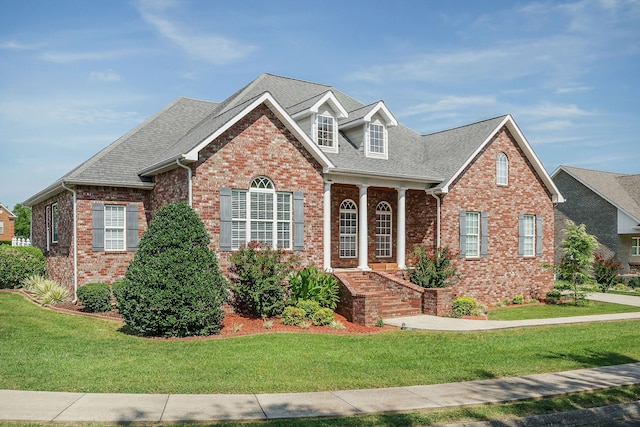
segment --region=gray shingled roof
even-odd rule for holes
[[[572,167],[563,165],[560,168],[574,177],[590,188],[602,197],[614,204],[617,207],[631,214],[636,220],[640,221],[640,174],[624,174],[601,171]]]
[[[263,74],[222,102],[216,103],[185,98],[179,98],[155,115],[31,198],[26,203],[34,203],[55,191],[60,191],[61,183],[137,187],[152,187],[151,178],[143,175],[152,171],[172,167],[176,160],[192,150],[236,116],[247,106],[264,94],[269,93],[286,112],[293,114],[300,111],[301,106],[310,106],[330,90],[350,116],[339,121],[343,124],[362,118],[376,103],[366,105],[330,86],[268,74]],[[334,171],[420,180],[432,186],[447,184],[467,161],[496,130],[505,117],[503,116],[462,127],[428,135],[422,135],[402,125],[388,128],[388,159],[365,158],[362,141],[350,141],[340,132],[338,153],[325,153],[335,167]]]

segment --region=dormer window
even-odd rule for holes
[[[336,134],[337,129],[334,123],[334,119],[331,115],[319,114],[316,121],[316,141],[318,146],[328,148],[336,148]]]
[[[387,131],[385,125],[378,123],[368,123],[366,126],[366,157],[387,158]]]

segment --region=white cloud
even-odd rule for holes
[[[96,71],[90,73],[89,79],[106,82],[119,82],[121,79],[121,75],[111,69],[103,71]]]
[[[113,50],[111,51],[79,52],[67,52],[51,51],[42,53],[40,57],[45,61],[63,64],[84,61],[97,61],[112,60],[135,54],[134,50]]]
[[[584,110],[573,104],[565,105],[547,103],[543,103],[530,107],[522,107],[521,112],[531,116],[543,118],[552,117],[560,118],[561,117],[583,117],[595,115],[597,113]]]
[[[20,51],[27,50],[31,50],[36,48],[37,47],[33,45],[29,45],[22,43],[18,42],[14,40],[9,40],[11,41],[1,42],[0,45],[0,49],[11,50]]]
[[[432,103],[422,103],[411,107],[398,115],[402,117],[407,117],[417,115],[434,113],[446,111],[458,111],[463,108],[472,107],[492,105],[496,105],[496,100],[494,96],[466,96],[468,97],[454,96],[450,95],[440,99]]]
[[[567,87],[563,87],[557,88],[555,92],[558,94],[565,94],[582,92],[586,92],[592,90],[592,88],[588,86],[569,86]]]
[[[51,112],[52,117],[68,123],[79,124],[111,123],[134,122],[139,122],[142,120],[137,112],[117,111],[109,109],[82,109],[60,108]]]
[[[193,58],[217,65],[228,64],[245,58],[257,48],[218,34],[208,33],[198,33],[170,20],[165,14],[169,8],[175,7],[176,3],[169,1],[158,2],[154,1],[140,1],[138,9],[142,18],[163,36],[167,38]]]

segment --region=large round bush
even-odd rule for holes
[[[5,288],[16,288],[20,286],[21,282],[31,276],[41,276],[45,274],[46,261],[42,252],[39,248],[31,246],[21,247],[16,247],[0,245],[0,289]]]
[[[209,237],[202,222],[194,211],[185,203],[172,203],[158,210],[141,240],[135,257],[128,267],[124,280],[114,288],[118,309],[130,329],[135,333],[147,336],[178,336],[209,335],[219,332],[224,315],[222,305],[227,296],[226,281],[220,273],[215,253],[208,248]]]

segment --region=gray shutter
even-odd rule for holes
[[[520,214],[519,216],[518,214],[518,257],[523,257],[524,255],[524,215]]]
[[[138,244],[138,208],[137,204],[128,204],[126,207],[126,246],[128,251],[136,251]]]
[[[304,198],[303,193],[297,192],[293,192],[293,214],[294,222],[293,237],[294,235],[293,249],[298,251],[304,249]]]
[[[220,188],[220,195],[220,250],[227,252],[232,250],[232,191],[228,188]]]
[[[486,258],[488,254],[488,214],[485,212],[481,212],[481,223],[480,227],[481,231],[481,252],[480,254],[482,258]]]
[[[459,258],[466,258],[466,211],[461,210],[459,213],[459,223],[460,227],[459,238]]]
[[[536,215],[536,256],[538,257],[542,256],[542,251],[543,247],[542,243],[543,221],[542,217],[538,215],[537,217]]]
[[[104,251],[104,205],[101,203],[92,203],[92,251]]]

